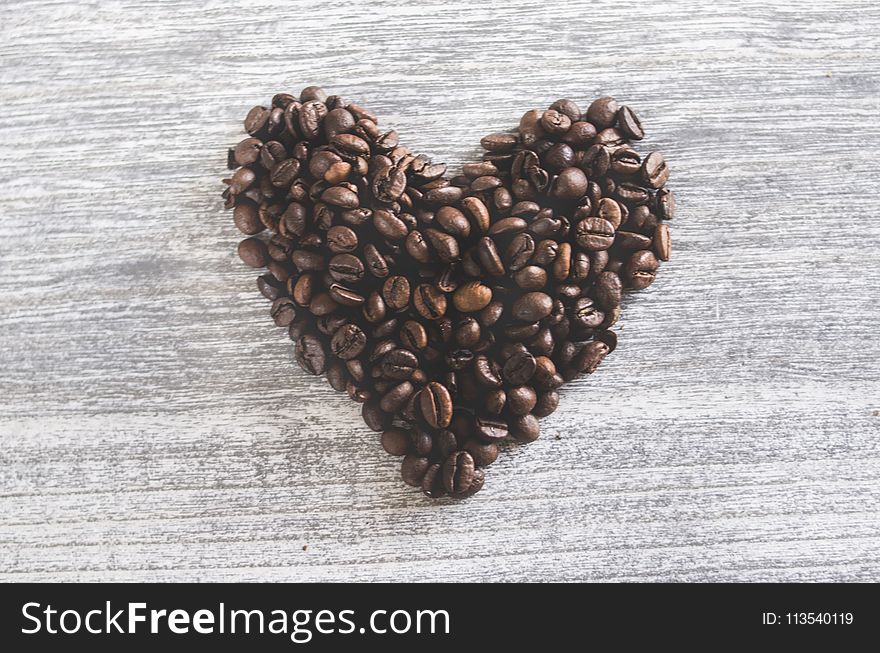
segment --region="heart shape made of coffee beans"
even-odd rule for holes
[[[573,100],[557,100],[546,110],[527,111],[514,131],[485,136],[483,160],[465,164],[460,175],[446,178],[446,166],[410,152],[393,131],[382,131],[375,113],[311,85],[298,95],[276,94],[268,107],[254,106],[243,122],[249,136],[229,151],[228,164],[233,171],[222,194],[238,228],[248,236],[237,249],[244,264],[267,271],[256,280],[260,292],[270,301],[274,324],[288,329],[299,365],[311,375],[325,374],[331,386],[361,403],[363,418],[389,454],[403,457],[402,478],[431,497],[473,495],[484,485],[484,468],[496,460],[504,440],[534,441],[539,435],[539,420],[557,409],[560,386],[580,374],[591,374],[616,345],[615,325],[624,289],[642,289],[653,283],[660,262],[670,257],[669,221],[674,213],[674,196],[665,186],[670,171],[660,152],[640,156],[629,144],[644,137],[636,112],[607,96],[593,101],[584,113]]]

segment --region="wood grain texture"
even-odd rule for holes
[[[0,219],[0,580],[29,580],[880,580],[880,253],[877,151],[880,146],[880,8],[871,0],[834,3],[794,1],[620,3],[616,2],[352,2],[328,6],[298,0],[231,2],[76,2],[20,1],[0,26],[0,165],[4,171]],[[241,136],[240,119],[252,104],[316,82],[374,109],[413,148],[456,166],[476,155],[480,136],[513,125],[523,111],[568,95],[582,102],[610,93],[639,109],[649,133],[643,147],[661,149],[671,163],[680,212],[673,224],[674,256],[652,288],[627,298],[619,328],[620,346],[595,375],[565,388],[560,411],[545,421],[542,440],[509,450],[489,469],[485,492],[462,504],[433,504],[398,482],[398,461],[385,455],[349,400],[292,366],[290,341],[272,325],[252,272],[235,261],[236,231],[219,198],[226,148]]]

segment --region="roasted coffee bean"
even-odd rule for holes
[[[409,450],[410,442],[410,437],[408,433],[400,429],[394,428],[383,432],[381,438],[381,443],[383,448],[388,454],[396,456],[405,456]]]
[[[594,297],[599,306],[604,309],[612,309],[620,304],[622,288],[621,280],[616,273],[609,271],[605,271],[598,276],[594,286]]]
[[[546,133],[551,134],[564,134],[570,128],[572,121],[567,115],[553,109],[549,109],[543,113],[540,124]]]
[[[392,311],[398,311],[402,310],[408,306],[410,301],[410,284],[406,277],[398,275],[394,275],[387,278],[383,284],[382,295],[388,308]]]
[[[606,343],[595,340],[586,344],[573,359],[572,364],[578,372],[588,374],[592,374],[608,353],[609,349]]]
[[[534,389],[529,386],[518,386],[507,389],[507,407],[510,413],[515,416],[524,415],[530,413],[535,406],[537,401],[537,395]]]
[[[414,454],[410,454],[405,457],[402,464],[401,475],[404,482],[408,485],[415,487],[420,487],[430,465],[428,458]]]
[[[430,284],[421,284],[415,288],[413,295],[413,304],[417,312],[426,319],[431,320],[437,320],[444,316],[446,312],[447,304],[446,295]]]
[[[357,292],[339,284],[331,284],[328,289],[328,293],[335,302],[344,306],[356,307],[364,304],[365,298]]]
[[[509,423],[509,429],[510,435],[520,442],[531,442],[537,439],[540,434],[540,428],[538,420],[533,414],[527,414],[514,417]]]
[[[659,260],[664,261],[668,261],[671,256],[671,241],[669,229],[667,225],[661,223],[656,226],[653,239],[654,250]]]
[[[651,247],[652,242],[651,238],[641,234],[622,230],[617,232],[615,240],[615,245],[622,250],[637,250]]]
[[[654,281],[659,264],[658,260],[652,252],[647,250],[640,250],[632,254],[621,271],[621,275],[628,287],[635,289],[643,289],[649,286]]]
[[[492,301],[492,289],[478,281],[470,281],[459,287],[453,294],[453,303],[456,309],[465,313],[477,312],[486,307]]]
[[[296,341],[295,356],[298,363],[303,370],[311,374],[316,375],[323,373],[326,362],[326,356],[323,345],[318,337],[314,335],[304,334]]]
[[[507,422],[503,420],[499,419],[483,417],[477,417],[475,420],[475,435],[483,441],[493,443],[506,439],[509,435]]]
[[[447,263],[458,261],[460,258],[460,251],[458,241],[454,236],[439,230],[429,228],[425,230],[425,234],[434,251],[440,260]]]
[[[542,267],[533,265],[529,265],[514,273],[513,278],[516,284],[521,288],[526,291],[542,289],[547,284],[548,277],[546,269]]]
[[[604,129],[609,127],[615,123],[619,106],[616,100],[612,97],[605,96],[593,101],[588,108],[586,114],[586,119],[599,129]]]
[[[267,261],[266,252],[266,248],[263,242],[256,238],[247,238],[240,242],[238,248],[238,254],[240,258],[246,265],[256,268],[264,267]]]
[[[401,328],[400,337],[401,343],[406,347],[412,351],[419,351],[428,346],[428,335],[424,327],[418,322],[410,320],[403,323]]]
[[[537,366],[535,357],[529,351],[521,351],[514,354],[507,359],[503,366],[502,373],[504,380],[513,385],[523,385],[529,382],[536,370]]]
[[[475,470],[475,463],[470,453],[466,451],[458,451],[450,454],[443,464],[442,472],[444,490],[450,494],[461,494],[467,491],[473,482]]]
[[[394,413],[402,409],[410,398],[415,392],[415,387],[409,381],[405,381],[394,386],[383,395],[379,403],[379,407],[386,413]]]
[[[658,216],[665,220],[670,220],[674,217],[675,211],[675,202],[673,192],[666,188],[658,190],[656,197],[656,203]]]
[[[590,252],[602,250],[607,250],[614,243],[615,230],[614,226],[607,220],[597,217],[591,217],[580,221],[576,226],[575,231],[575,238],[578,245],[586,251]]]
[[[604,319],[604,314],[597,306],[593,299],[586,297],[581,297],[575,303],[572,313],[572,317],[575,322],[582,327],[589,329],[598,327]]]
[[[588,181],[587,177],[581,169],[572,166],[564,169],[560,172],[551,191],[551,196],[558,200],[567,201],[575,200],[583,196],[587,192]]]
[[[435,429],[446,428],[450,423],[452,416],[453,406],[451,397],[447,388],[438,382],[431,382],[420,391],[420,407],[421,413],[425,420]]]
[[[485,386],[494,387],[501,387],[502,381],[498,364],[493,360],[484,355],[478,355],[474,361],[474,376],[477,382]]]
[[[513,316],[517,319],[526,322],[534,322],[542,319],[551,313],[553,303],[552,298],[544,292],[529,292],[524,294],[515,301],[512,307]]]
[[[243,200],[235,206],[233,214],[234,223],[241,232],[247,235],[254,235],[260,233],[265,228],[259,217],[259,211],[257,207],[253,202]]]
[[[394,349],[386,354],[382,359],[381,368],[382,374],[389,379],[400,380],[404,380],[409,379],[418,368],[419,361],[416,355],[412,352],[406,349]]]
[[[268,299],[273,301],[277,299],[285,293],[285,285],[274,276],[270,274],[260,275],[257,281],[258,289],[262,295]]]
[[[652,152],[646,157],[642,166],[642,173],[645,180],[651,188],[658,189],[662,187],[667,181],[669,177],[669,170],[665,160],[661,153],[657,152]]]
[[[618,111],[617,116],[618,128],[629,138],[633,140],[641,140],[644,136],[644,130],[638,117],[634,111],[628,106],[622,106]]]
[[[445,495],[446,491],[443,484],[443,478],[442,465],[439,463],[430,464],[426,471],[422,481],[421,488],[424,494],[430,498],[435,499]]]
[[[255,106],[248,113],[244,121],[244,127],[246,132],[252,136],[256,136],[264,132],[270,116],[271,111],[265,107],[259,106]]]
[[[348,360],[359,356],[363,351],[367,342],[366,334],[355,324],[348,324],[338,329],[333,335],[330,346],[332,353],[339,358],[343,360]]]

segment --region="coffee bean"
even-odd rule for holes
[[[502,371],[504,380],[513,385],[523,385],[529,382],[536,370],[537,366],[535,357],[529,351],[521,351],[514,354],[505,361]]]
[[[533,265],[529,265],[514,273],[513,278],[517,285],[524,290],[539,290],[546,285],[548,278],[546,270],[542,267]]]
[[[271,315],[276,326],[283,327],[289,326],[296,316],[296,310],[292,300],[287,297],[279,297],[273,301],[271,309]]]
[[[295,355],[297,362],[303,370],[311,374],[316,375],[323,373],[326,362],[326,357],[323,346],[318,336],[306,334],[301,336],[296,342]]]
[[[509,429],[510,435],[520,442],[531,442],[537,439],[540,434],[540,428],[538,420],[533,414],[527,414],[514,417],[509,423]]]
[[[638,117],[630,107],[626,106],[622,106],[618,111],[617,118],[619,129],[629,138],[633,140],[641,140],[644,136],[644,131]]]
[[[238,248],[238,254],[241,260],[247,265],[255,268],[264,267],[266,263],[266,248],[264,244],[261,240],[254,238],[247,238],[240,242]]]
[[[430,244],[440,260],[447,263],[458,261],[460,258],[460,251],[458,241],[455,237],[445,232],[433,229],[426,229],[425,234]]]
[[[658,260],[652,252],[647,250],[640,250],[632,254],[623,268],[621,273],[622,277],[630,288],[637,289],[643,289],[649,286],[654,281],[659,264]]]
[[[415,387],[409,381],[405,381],[396,385],[383,395],[379,403],[379,407],[387,413],[394,413],[402,409],[406,403],[415,392]]]
[[[367,342],[367,338],[363,331],[355,324],[348,324],[338,329],[333,335],[330,346],[332,353],[339,358],[343,360],[349,360],[358,356],[363,352]]]
[[[410,297],[410,284],[406,277],[398,275],[394,275],[387,278],[383,284],[382,295],[388,308],[393,311],[401,311],[409,305]]]
[[[614,241],[615,229],[611,222],[602,218],[596,217],[591,217],[580,221],[576,226],[575,238],[578,245],[586,251],[590,252],[609,249]]]
[[[673,192],[665,188],[658,190],[656,197],[657,210],[659,217],[665,220],[670,220],[674,217],[675,211],[675,202]]]
[[[453,410],[451,397],[447,388],[441,384],[436,382],[430,382],[420,393],[420,405],[421,413],[425,420],[434,428],[444,428],[448,426],[451,420]]]
[[[444,489],[450,494],[460,494],[466,492],[470,487],[474,479],[475,467],[475,462],[471,454],[466,451],[458,451],[451,454],[444,462],[442,472]]]
[[[548,134],[564,134],[570,128],[572,121],[567,115],[553,109],[544,112],[541,118],[541,126]]]
[[[552,298],[548,295],[542,292],[530,292],[524,294],[515,301],[512,308],[513,315],[516,319],[527,322],[532,322],[540,320],[550,314],[553,305]]]
[[[592,123],[598,129],[604,129],[613,125],[617,117],[619,106],[616,100],[611,97],[606,96],[593,101],[588,108],[586,114],[586,120]]]
[[[493,360],[484,355],[478,355],[474,361],[474,374],[475,378],[480,384],[491,387],[501,387],[502,381],[497,363]]]
[[[248,201],[242,201],[235,206],[233,216],[234,222],[237,228],[243,233],[247,235],[254,235],[263,231],[264,227],[259,218],[259,213],[256,205]]]
[[[246,132],[252,136],[256,136],[264,132],[270,116],[271,111],[265,107],[259,106],[255,106],[248,113],[244,121],[244,127]]]
[[[669,229],[667,225],[661,223],[656,226],[653,239],[654,250],[661,261],[668,261],[671,256],[671,241]]]
[[[430,465],[428,458],[413,454],[409,454],[404,457],[401,469],[401,475],[404,482],[408,485],[415,487],[420,487],[427,471]]]
[[[507,421],[493,418],[477,417],[475,420],[475,433],[477,437],[486,442],[494,443],[506,439],[509,434]]]
[[[615,240],[615,245],[624,250],[636,250],[651,247],[652,242],[651,238],[638,233],[630,232],[621,230],[617,232]]]
[[[422,481],[421,487],[424,494],[430,498],[438,498],[442,496],[446,493],[443,483],[443,478],[442,467],[440,463],[435,463],[430,465],[426,471]]]
[[[431,284],[421,284],[415,288],[413,295],[413,303],[416,310],[421,316],[429,320],[436,320],[445,315],[447,304],[446,296]]]
[[[478,281],[471,281],[464,284],[457,289],[453,295],[453,303],[456,309],[465,313],[477,312],[486,307],[492,301],[492,289]]]
[[[408,433],[400,429],[388,429],[382,433],[381,440],[382,447],[388,454],[396,456],[404,456],[408,452],[410,443],[410,437]]]
[[[572,166],[566,168],[561,171],[551,192],[551,196],[559,200],[568,201],[577,199],[583,196],[587,189],[588,181],[587,177],[581,169]]]
[[[418,351],[424,349],[428,344],[428,336],[424,327],[418,322],[410,320],[402,324],[400,335],[401,342],[404,346],[413,351]]]
[[[662,187],[669,178],[669,169],[664,158],[660,152],[652,152],[646,157],[642,166],[642,173],[645,180],[651,188],[657,189]]]
[[[396,380],[404,380],[409,379],[418,368],[419,361],[415,354],[406,349],[394,349],[386,354],[382,359],[381,370],[383,375],[388,378]]]
[[[530,413],[535,406],[537,401],[537,395],[534,389],[529,386],[517,386],[507,390],[507,403],[508,409],[512,415],[516,416],[523,415]]]
[[[599,274],[594,286],[595,299],[598,305],[604,309],[610,309],[620,305],[622,286],[619,276],[613,272],[607,271]]]
[[[594,340],[586,344],[577,354],[571,364],[581,373],[592,374],[608,353],[608,346],[603,342]]]

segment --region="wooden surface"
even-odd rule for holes
[[[464,3],[404,1],[324,5],[296,0],[231,3],[63,2],[18,2],[0,26],[0,164],[4,170],[0,208],[0,580],[30,580],[880,580],[880,199],[877,192],[880,92],[880,10],[875,2],[670,2]],[[673,225],[674,257],[651,289],[628,298],[619,327],[620,346],[595,375],[564,389],[561,409],[544,423],[542,440],[507,451],[488,471],[486,491],[462,504],[433,504],[398,481],[398,460],[386,456],[350,401],[294,367],[286,334],[272,326],[252,272],[236,261],[237,233],[219,198],[227,148],[241,136],[240,120],[252,104],[316,82],[375,110],[412,147],[456,166],[476,155],[479,136],[514,124],[521,113],[567,95],[583,102],[610,93],[638,108],[649,132],[644,145],[667,153],[680,208]]]

